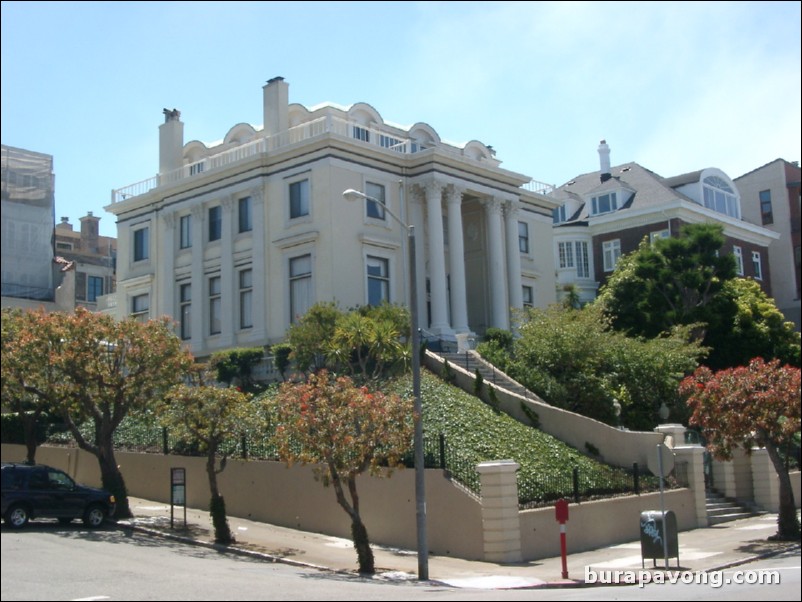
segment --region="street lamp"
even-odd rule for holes
[[[423,437],[422,406],[420,388],[420,349],[418,325],[416,251],[414,225],[406,224],[379,200],[353,189],[343,191],[343,198],[348,201],[368,200],[376,203],[380,209],[388,214],[408,232],[408,254],[409,258],[411,342],[415,423],[414,424],[414,467],[415,473],[418,570],[418,580],[428,580],[428,552],[426,522],[425,483]]]

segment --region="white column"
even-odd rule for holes
[[[157,315],[163,315],[176,316],[175,295],[175,276],[174,272],[176,248],[175,243],[175,230],[176,218],[175,213],[171,212],[162,216],[162,232],[159,251],[162,257],[157,268],[160,274],[157,291],[158,297],[152,301]]]
[[[507,258],[507,273],[509,297],[509,304],[512,309],[523,309],[523,303],[522,285],[521,274],[521,266],[518,231],[518,216],[520,204],[513,200],[508,202],[505,208],[506,228]]]
[[[503,243],[504,234],[502,224],[502,205],[499,199],[492,198],[484,201],[487,222],[488,250],[488,271],[491,296],[491,315],[490,326],[505,329],[509,328],[508,316],[504,250]]]
[[[265,253],[264,193],[261,188],[256,188],[250,191],[253,212],[252,253],[253,299],[252,309],[253,313],[254,337],[260,341],[266,338],[268,330],[267,323],[269,312],[267,308],[266,300],[269,296],[266,290],[268,260]]]
[[[205,341],[208,334],[208,322],[206,318],[208,310],[208,285],[204,274],[203,265],[204,231],[204,206],[200,204],[192,208],[192,238],[191,293],[192,297],[191,306],[191,332],[192,350],[195,355],[203,354],[206,347]]]
[[[677,463],[683,462],[687,463],[687,471],[688,487],[693,493],[697,526],[699,528],[708,526],[704,472],[704,448],[698,445],[694,445],[688,446],[683,445],[674,447],[675,461]]]
[[[238,295],[239,288],[233,263],[233,239],[236,225],[235,212],[237,196],[232,195],[222,201],[221,250],[221,320],[220,345],[228,347],[233,345],[235,328],[239,324],[236,320],[238,314],[234,300]]]
[[[481,506],[484,546],[484,558],[485,562],[508,563],[522,562],[521,532],[518,503],[518,496],[516,475],[519,465],[512,460],[499,460],[501,461],[479,463],[476,468],[480,475],[481,487]]]
[[[468,324],[463,232],[461,207],[463,190],[452,185],[446,187],[448,218],[449,250],[452,327],[456,333],[466,333],[471,332]]]
[[[443,237],[442,202],[442,184],[434,181],[427,183],[425,188],[426,192],[427,218],[429,250],[429,270],[431,301],[431,330],[438,334],[450,333],[451,329],[448,320],[444,238]]]

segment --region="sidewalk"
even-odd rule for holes
[[[461,588],[504,589],[530,587],[585,587],[585,566],[597,571],[641,570],[641,550],[639,541],[578,553],[571,553],[572,537],[569,520],[567,534],[569,579],[562,579],[561,557],[555,557],[511,565],[466,560],[442,556],[429,555],[429,580]],[[268,561],[279,562],[321,570],[356,574],[357,562],[356,553],[350,540],[296,530],[229,516],[229,525],[237,542],[228,548],[233,552],[261,557]],[[680,570],[696,572],[720,570],[789,550],[800,551],[799,542],[771,542],[766,539],[776,532],[776,514],[766,514],[678,534]],[[135,517],[117,523],[153,535],[175,537],[188,542],[213,546],[213,529],[208,511],[186,508],[186,527],[184,527],[184,508],[174,508],[174,529],[170,530],[170,505],[137,498],[128,498]],[[378,579],[415,581],[417,577],[417,556],[415,550],[401,550],[372,545]],[[645,570],[660,571],[664,565],[659,559],[657,569],[649,558],[645,564]],[[677,570],[677,558],[670,558],[670,570]]]

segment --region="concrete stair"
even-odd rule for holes
[[[706,503],[708,519],[711,526],[713,525],[749,517],[757,515],[754,511],[741,505],[734,501],[725,497],[714,490],[710,490],[706,492]]]
[[[526,398],[537,398],[534,394],[523,386],[498,370],[491,364],[480,357],[474,352],[467,352],[465,353],[438,353],[439,356],[443,357],[446,361],[459,366],[471,373],[475,373],[478,368],[485,383],[492,383],[509,391],[520,395]]]

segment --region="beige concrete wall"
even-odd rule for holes
[[[279,462],[229,460],[227,467],[218,477],[229,515],[350,539],[350,521],[336,501],[334,490],[315,481],[311,467],[296,466],[289,469]],[[427,528],[428,543],[432,553],[481,560],[484,554],[481,509],[479,501],[443,476],[441,470],[426,470]],[[360,477],[358,481],[362,516],[372,542],[410,549],[417,547],[415,505],[414,470],[407,469],[394,472],[390,478]],[[190,507],[207,508],[210,496],[204,458],[169,455],[126,453],[118,452],[116,456],[130,495],[161,502],[170,502],[170,467],[185,467],[187,471],[187,502]],[[37,452],[37,462],[62,469],[83,484],[100,486],[100,475],[97,461],[92,455],[74,448],[40,447]],[[25,457],[24,446],[3,444],[2,461],[22,461]]]
[[[524,404],[537,414],[540,422],[540,429],[586,454],[586,443],[593,445],[600,451],[602,461],[618,466],[630,468],[635,461],[645,469],[649,455],[654,452],[656,445],[663,442],[663,434],[650,432],[625,431],[605,424],[594,419],[552,406],[536,398],[533,393],[528,399],[496,387],[497,397],[503,411],[524,424],[532,424],[520,405]],[[452,371],[456,376],[456,384],[468,392],[472,392],[475,375],[466,371],[460,367],[452,364]],[[427,351],[424,363],[438,375],[442,372],[443,359]],[[496,386],[485,380],[487,386]]]
[[[660,510],[660,493],[638,495],[569,505],[569,519],[566,525],[566,537],[568,554],[621,543],[640,540],[640,513],[649,510]],[[560,537],[559,525],[556,521],[554,506],[520,512],[522,554],[524,561],[560,556]],[[665,492],[665,509],[674,511],[679,531],[696,528],[695,504],[692,492],[686,489]]]

